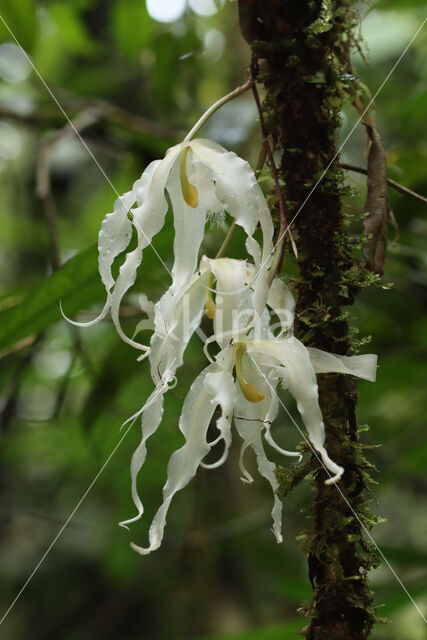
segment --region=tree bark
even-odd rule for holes
[[[356,18],[356,3],[349,0],[239,0],[241,33],[251,45],[253,56],[259,65],[258,79],[265,87],[263,113],[268,136],[281,156],[279,172],[284,188],[288,219],[296,230],[300,273],[294,334],[306,344],[339,354],[353,354],[345,307],[352,304],[356,295],[370,278],[359,260],[354,259],[348,219],[342,212],[341,199],[345,191],[342,170],[338,167],[337,136],[341,124],[340,113],[343,99],[354,90],[349,55]],[[362,640],[368,638],[376,617],[372,594],[367,583],[367,572],[377,562],[370,545],[363,535],[363,526],[371,527],[372,518],[365,500],[369,465],[364,458],[358,438],[355,409],[357,398],[356,382],[352,377],[329,374],[318,376],[320,403],[327,433],[326,446],[331,457],[346,470],[338,487],[325,485],[326,474],[317,461],[313,461],[315,468],[316,495],[313,508],[313,527],[305,536],[309,576],[313,589],[313,600],[306,614],[310,620],[304,631],[307,640]]]

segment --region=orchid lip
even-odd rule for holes
[[[242,372],[241,365],[242,357],[247,348],[245,344],[241,343],[237,343],[236,360],[236,378],[242,392],[245,398],[249,401],[255,403],[259,402],[263,400],[265,396],[257,390],[253,384],[247,382],[244,377]]]
[[[213,300],[212,293],[212,289],[214,278],[213,273],[210,274],[206,293],[206,303],[205,308],[207,317],[212,320],[215,318],[216,306]]]
[[[183,197],[188,206],[193,208],[197,208],[198,204],[198,192],[195,186],[190,183],[187,172],[187,156],[191,146],[187,146],[180,152],[180,181]]]

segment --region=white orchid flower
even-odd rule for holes
[[[242,441],[239,465],[244,483],[254,481],[244,465],[244,453],[249,447],[255,452],[259,472],[270,484],[274,494],[272,530],[278,542],[282,540],[282,505],[277,494],[278,486],[274,463],[267,458],[263,441],[283,455],[301,457],[300,452],[291,452],[279,446],[270,430],[278,414],[280,402],[277,391],[280,386],[292,393],[307,431],[308,440],[330,476],[327,483],[337,482],[344,470],[330,458],[325,448],[325,429],[319,405],[316,373],[336,372],[375,380],[376,355],[344,357],[305,347],[292,333],[295,303],[292,294],[281,280],[273,277],[273,222],[264,196],[249,163],[207,139],[186,140],[168,150],[164,158],[151,163],[129,191],[115,201],[113,212],[106,215],[99,234],[99,272],[107,294],[105,305],[97,318],[87,323],[72,322],[78,326],[89,326],[99,321],[110,311],[117,332],[124,341],[141,352],[139,360],[148,356],[154,389],[145,406],[128,419],[125,424],[141,415],[141,440],[131,460],[131,488],[138,515],[121,523],[124,527],[143,516],[143,505],[138,493],[137,478],[147,456],[147,441],[159,428],[163,416],[164,396],[175,383],[177,369],[183,364],[184,354],[191,337],[198,330],[204,313],[213,321],[213,335],[202,337],[209,364],[195,379],[184,401],[178,425],[186,441],[170,458],[162,502],[149,529],[148,547],[131,546],[144,555],[158,548],[162,542],[168,509],[175,494],[189,483],[200,466],[211,469],[221,466],[227,458],[231,444],[233,422]],[[132,338],[125,334],[120,324],[120,307],[124,296],[134,284],[144,251],[163,227],[169,207],[172,211],[174,228],[174,260],[169,287],[155,305],[141,294],[141,309],[149,317],[139,322]],[[207,219],[223,219],[226,213],[245,231],[248,260],[199,258]],[[218,460],[212,463],[204,459],[219,442],[224,447]],[[140,330],[152,330],[150,346],[135,340]],[[210,442],[206,436],[213,418],[219,435]],[[112,274],[113,263],[125,252],[117,277]],[[209,354],[209,345],[217,343],[220,351],[213,360]],[[258,226],[261,230],[262,243],[253,237]],[[133,234],[136,238],[136,248],[129,248]],[[278,319],[279,326],[274,328],[273,319]]]
[[[226,211],[246,233],[246,248],[253,261],[257,273],[255,291],[259,309],[263,306],[262,298],[273,251],[273,225],[267,204],[253,172],[247,162],[215,143],[203,138],[181,143],[169,149],[164,159],[152,162],[134,184],[132,189],[116,200],[113,212],[106,215],[99,234],[99,271],[107,293],[106,303],[98,317],[87,323],[73,323],[79,326],[89,326],[99,321],[111,310],[112,319],[121,338],[147,356],[150,348],[125,335],[122,329],[119,316],[120,307],[123,297],[135,281],[138,267],[141,263],[144,250],[164,225],[168,206],[168,195],[173,214],[175,232],[174,243],[174,262],[172,270],[172,283],[157,306],[155,322],[161,334],[171,330],[161,325],[174,314],[177,296],[186,290],[195,273],[200,247],[204,236],[206,219],[210,216],[224,216]],[[137,247],[127,253],[116,280],[112,274],[113,262],[129,245],[134,230],[137,237]],[[258,224],[262,231],[262,250],[253,236]]]
[[[266,303],[253,324],[247,316],[254,313],[254,298],[259,294],[254,283],[252,266],[243,261],[226,258],[214,260],[203,257],[198,273],[187,289],[199,319],[206,301],[206,281],[211,273],[216,281],[216,297],[207,301],[215,309],[213,337],[221,348],[220,353],[196,378],[184,402],[178,425],[187,442],[172,455],[168,467],[168,478],[163,490],[163,502],[153,520],[149,533],[149,546],[144,548],[131,544],[142,555],[159,548],[163,537],[167,513],[173,496],[191,480],[199,467],[216,468],[226,460],[232,439],[232,419],[243,441],[240,459],[243,482],[253,482],[244,464],[243,454],[248,447],[254,449],[260,474],[270,483],[274,493],[273,518],[273,532],[278,542],[282,540],[281,528],[282,506],[277,494],[278,485],[274,472],[275,466],[266,456],[262,439],[284,455],[301,457],[299,453],[287,451],[278,445],[271,434],[271,425],[278,413],[279,401],[276,389],[279,383],[294,396],[313,448],[319,455],[324,466],[331,476],[327,483],[337,482],[345,470],[330,459],[324,446],[325,430],[319,406],[316,373],[340,372],[371,380],[375,379],[376,355],[345,357],[307,348],[290,333],[293,320],[294,300],[289,290],[281,280],[275,278],[269,291],[263,294]],[[138,510],[137,517],[120,524],[126,525],[142,516],[143,508],[136,487],[137,475],[145,459],[147,440],[160,425],[163,408],[163,392],[142,415],[142,440],[134,455],[131,467],[133,499]],[[154,380],[156,371],[170,369],[170,362],[182,363],[183,349],[189,340],[180,340],[170,332],[162,338],[154,333],[150,357]],[[221,439],[225,447],[219,461],[205,464],[204,458]],[[221,412],[215,423],[219,434],[212,442],[207,440],[208,429],[218,407]],[[280,333],[274,337],[271,321],[272,312],[280,319]],[[180,324],[179,303],[175,303],[175,330]]]
[[[140,518],[143,512],[143,506],[137,491],[137,477],[145,461],[147,440],[159,427],[163,414],[164,395],[168,390],[175,377],[176,371],[182,364],[185,350],[205,311],[215,309],[214,318],[214,329],[216,334],[228,335],[227,345],[238,332],[238,327],[249,324],[244,301],[249,305],[247,279],[253,276],[253,269],[248,271],[246,262],[224,258],[215,260],[203,257],[199,269],[185,286],[172,295],[169,289],[154,307],[154,332],[152,336],[149,356],[151,376],[155,385],[160,391],[148,409],[143,408],[128,420],[132,420],[141,412],[141,441],[133,455],[131,465],[132,496],[138,511],[137,516],[120,524],[124,526]],[[216,305],[213,301],[209,284],[212,278],[217,281],[217,289],[221,294],[216,296]],[[251,296],[255,297],[257,282],[251,290]],[[147,320],[138,323],[141,328],[146,328]],[[144,308],[148,311],[149,303],[144,299]],[[232,326],[236,317],[240,325]],[[238,311],[243,311],[243,315],[239,316]]]

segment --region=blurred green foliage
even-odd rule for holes
[[[121,438],[119,428],[125,418],[140,408],[152,388],[146,363],[137,363],[132,349],[120,342],[108,320],[87,330],[72,330],[59,314],[60,299],[67,314],[89,318],[103,303],[94,244],[100,223],[118,193],[128,190],[147,163],[177,141],[209,104],[245,80],[249,52],[238,31],[236,3],[193,2],[173,24],[152,20],[143,0],[38,0],[2,0],[0,13],[69,117],[96,106],[99,115],[81,133],[97,164],[76,136],[64,134],[65,118],[4,25],[0,25],[0,341],[1,471],[1,617]],[[290,637],[305,624],[295,611],[311,599],[306,564],[295,539],[307,521],[312,494],[308,483],[294,491],[285,502],[285,543],[276,545],[269,530],[271,494],[260,478],[249,488],[239,482],[237,442],[226,466],[217,471],[202,470],[171,508],[164,547],[152,556],[141,558],[130,549],[128,541],[144,542],[147,524],[159,503],[168,457],[181,441],[176,423],[183,397],[203,360],[200,342],[192,341],[175,395],[169,396],[162,428],[152,441],[140,485],[148,515],[128,533],[116,524],[133,514],[128,463],[139,438],[137,423],[127,435],[2,625],[2,638],[25,638],[183,640],[277,640]],[[391,191],[391,205],[399,224],[399,238],[389,248],[385,281],[394,283],[391,289],[372,288],[364,292],[351,313],[360,338],[372,335],[372,343],[362,349],[380,354],[377,384],[360,383],[359,423],[371,426],[363,441],[376,446],[369,454],[378,469],[375,512],[387,521],[373,529],[373,537],[420,606],[426,606],[427,515],[425,509],[427,442],[425,438],[427,326],[427,220],[425,207]],[[425,118],[427,99],[426,67],[427,35],[423,29],[376,99],[377,121],[387,145],[390,177],[421,193],[427,194]],[[380,0],[370,9],[361,2],[361,27],[372,59],[369,67],[357,58],[358,73],[374,94],[422,21],[426,3],[404,0]],[[390,623],[375,630],[374,639],[423,640],[425,624],[385,563],[371,576],[377,602]],[[204,133],[255,161],[259,145],[258,123],[250,96],[244,96],[214,115]],[[134,311],[141,288],[156,300],[169,279],[154,252],[148,249],[123,322],[129,334],[137,322]],[[49,171],[58,229],[48,224],[48,203],[35,195],[36,174],[40,167],[40,149],[56,136],[49,148]],[[365,164],[364,131],[360,124],[344,146],[344,161]],[[348,177],[355,194],[345,204],[348,210],[362,213],[366,178],[353,173]],[[154,244],[168,267],[171,263],[172,231],[170,223]],[[281,438],[287,449],[300,438],[283,416]],[[204,251],[213,256],[224,232],[213,229],[206,239]],[[343,141],[357,118],[348,106],[343,113]],[[60,250],[62,266],[52,274],[52,237]],[[239,256],[239,237],[231,251]],[[289,257],[284,268],[296,272]]]

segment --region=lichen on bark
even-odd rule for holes
[[[340,113],[343,101],[353,91],[350,54],[357,17],[356,3],[349,0],[286,0],[239,0],[241,32],[251,45],[253,55],[259,64],[258,80],[264,84],[263,116],[268,134],[281,159],[279,171],[284,190],[288,220],[293,220],[299,255],[298,301],[296,310],[295,333],[305,344],[336,353],[349,355],[354,352],[345,307],[352,304],[360,289],[372,280],[361,261],[354,257],[349,221],[343,213],[341,200],[346,190],[343,173],[338,165],[337,140],[341,122]],[[303,632],[308,640],[365,640],[369,635],[377,616],[367,580],[368,570],[376,565],[377,559],[365,534],[374,522],[366,500],[370,466],[363,454],[363,446],[359,443],[355,409],[357,398],[356,382],[352,377],[330,374],[318,376],[320,402],[327,434],[326,443],[330,456],[346,470],[338,487],[325,485],[326,474],[315,458],[306,469],[313,470],[316,486],[312,530],[303,532],[304,548],[308,555],[308,570],[313,589],[313,600],[306,614],[310,621]],[[278,475],[283,495],[291,489],[298,479],[280,469]]]

